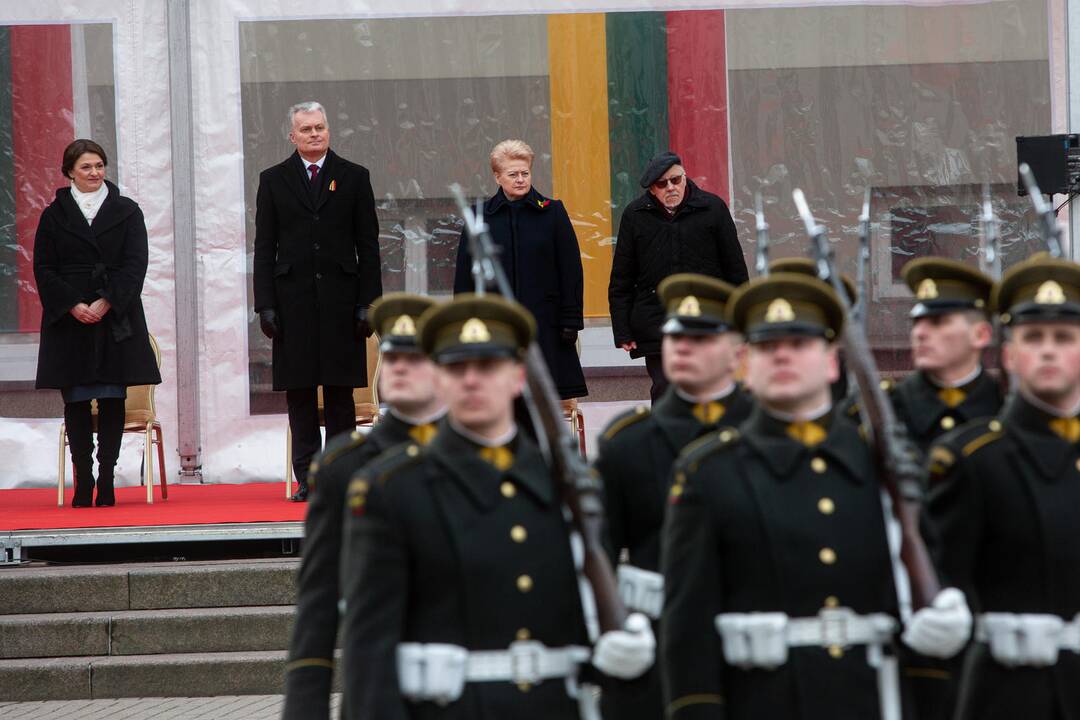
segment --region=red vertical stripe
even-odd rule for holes
[[[14,26],[10,31],[13,130],[17,243],[19,247],[18,260],[18,322],[20,331],[36,331],[40,325],[41,310],[33,277],[32,256],[34,237],[41,212],[54,197],[56,188],[66,184],[60,173],[63,150],[74,138],[74,128],[70,28],[65,25],[47,26]]]
[[[688,173],[700,186],[730,201],[728,104],[725,24],[724,10],[667,12],[668,40],[668,95],[671,148],[682,157]]]

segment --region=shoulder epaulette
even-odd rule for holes
[[[367,465],[356,472],[350,481],[346,493],[347,503],[353,515],[358,516],[363,515],[366,510],[367,496],[373,484],[383,486],[396,473],[417,461],[421,455],[421,447],[413,442],[406,442],[388,449]]]
[[[683,448],[676,461],[676,465],[681,471],[692,472],[696,471],[699,464],[706,458],[735,444],[740,438],[738,430],[733,427],[723,427],[709,433],[693,441]]]
[[[970,456],[984,446],[997,440],[1002,436],[1002,426],[999,420],[990,418],[980,418],[965,423],[944,435],[935,442],[928,454],[928,466],[932,475],[945,474],[959,458]]]
[[[610,440],[623,430],[649,417],[650,413],[649,409],[643,406],[638,406],[615,417],[609,424],[602,434],[602,439],[606,440]]]
[[[322,452],[313,461],[309,470],[310,474],[315,474],[321,466],[328,465],[343,454],[363,444],[368,436],[355,429],[352,433],[338,435],[330,440]]]

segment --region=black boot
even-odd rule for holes
[[[93,474],[93,439],[90,400],[81,402],[65,403],[64,411],[65,427],[74,468],[74,491],[71,507],[88,507],[92,505],[95,482]]]
[[[114,472],[122,441],[125,411],[124,406],[126,401],[122,398],[98,399],[98,476],[96,506],[115,506],[114,479]]]

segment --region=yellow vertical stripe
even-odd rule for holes
[[[586,316],[608,316],[607,290],[612,258],[612,239],[606,40],[605,14],[569,14],[548,16],[549,63],[550,73],[553,195],[564,202],[574,226],[581,251],[584,276],[584,311]]]

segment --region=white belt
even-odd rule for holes
[[[397,661],[400,690],[406,698],[416,701],[429,700],[444,704],[460,698],[465,682],[493,682],[536,683],[542,680],[575,677],[579,665],[587,661],[591,654],[588,648],[577,646],[550,649],[537,641],[518,641],[511,644],[508,650],[471,651],[457,645],[429,643],[402,643],[397,646]]]
[[[874,645],[880,645],[890,641],[898,626],[897,621],[892,617],[882,612],[868,615],[858,615],[848,608],[825,608],[820,611],[818,617],[789,619],[786,628],[786,637],[788,647]]]
[[[620,597],[628,609],[642,613],[653,619],[658,619],[661,615],[664,598],[664,578],[660,573],[649,571],[627,564],[621,564],[617,570],[617,579]]]
[[[1080,653],[1080,614],[1067,623],[1059,616],[1051,614],[1019,613],[1005,613],[996,612],[980,614],[976,621],[974,640],[992,645],[1000,644],[1021,648],[1033,642],[1049,642],[1056,645],[1058,649]]]

